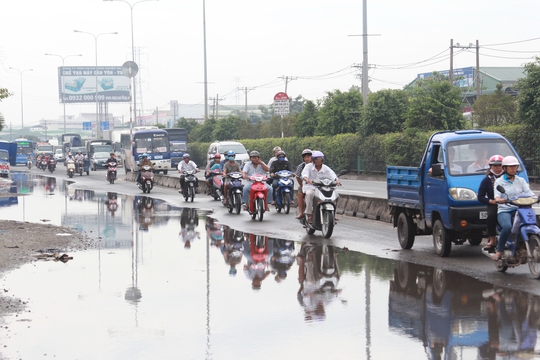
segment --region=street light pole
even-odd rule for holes
[[[98,95],[98,73],[97,69],[98,63],[98,53],[97,48],[98,50],[97,44],[98,38],[102,35],[107,35],[109,34],[114,35],[119,33],[115,32],[101,33],[97,35],[93,34],[93,33],[76,30],[74,30],[74,32],[86,34],[90,35],[94,37],[95,43],[95,68],[96,66],[95,73],[95,91],[96,113],[96,137],[100,139],[100,128],[99,117],[98,102],[99,104]]]
[[[138,3],[150,1],[159,1],[157,0],[140,0],[133,3],[133,4],[125,0],[102,0],[105,1],[112,1],[123,2],[127,4],[130,8],[131,31],[131,37],[132,57],[132,61],[135,62],[134,41],[134,36],[133,13],[133,9]],[[138,124],[137,119],[137,103],[136,99],[137,93],[136,88],[136,80],[133,76],[133,87],[132,85],[133,91],[133,111],[134,117],[136,124]]]
[[[21,70],[11,67],[8,68],[10,69],[19,72],[20,76],[20,81],[21,101],[21,136],[23,135],[24,129],[24,124],[23,105],[23,78],[22,76],[25,71],[33,71],[33,69],[25,69],[21,71]]]
[[[63,96],[62,95],[64,90],[64,78],[63,74],[60,74],[61,78],[61,89],[60,94],[62,97],[63,109],[63,117],[64,133],[67,133],[66,128],[66,113],[65,100]],[[62,60],[62,71],[65,63],[65,59],[69,57],[82,56],[82,54],[67,55],[63,56],[58,54],[55,54],[45,53],[45,55],[50,56],[56,56],[61,58]]]

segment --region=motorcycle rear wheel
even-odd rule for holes
[[[333,232],[334,224],[334,213],[331,211],[324,211],[322,217],[322,222],[321,227],[322,233],[325,238],[330,238]]]
[[[537,235],[530,235],[528,245],[532,258],[528,258],[528,262],[530,273],[532,278],[536,279],[540,279],[540,237]]]

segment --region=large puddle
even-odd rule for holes
[[[540,321],[540,298],[526,293],[497,287],[456,273],[408,263],[383,259],[330,246],[289,241],[244,233],[224,226],[197,209],[177,207],[148,197],[74,190],[47,178],[27,179],[22,174],[16,183],[18,190],[32,195],[2,201],[0,211],[1,218],[37,222],[47,218],[52,224],[71,226],[102,237],[99,249],[73,253],[74,259],[67,262],[35,262],[7,274],[3,283],[10,295],[29,302],[23,314],[7,316],[0,331],[0,353],[8,359],[238,359],[485,359],[540,358],[537,340]]]

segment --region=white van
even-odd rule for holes
[[[223,141],[221,142],[215,142],[210,145],[208,149],[208,154],[207,158],[209,159],[213,158],[216,153],[222,154],[222,159],[230,149],[236,153],[235,161],[240,165],[241,169],[248,160],[249,162],[249,156],[247,151],[243,144],[239,142],[229,141]]]

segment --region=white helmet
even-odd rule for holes
[[[502,162],[502,166],[519,166],[520,164],[517,158],[513,156],[505,156]]]

